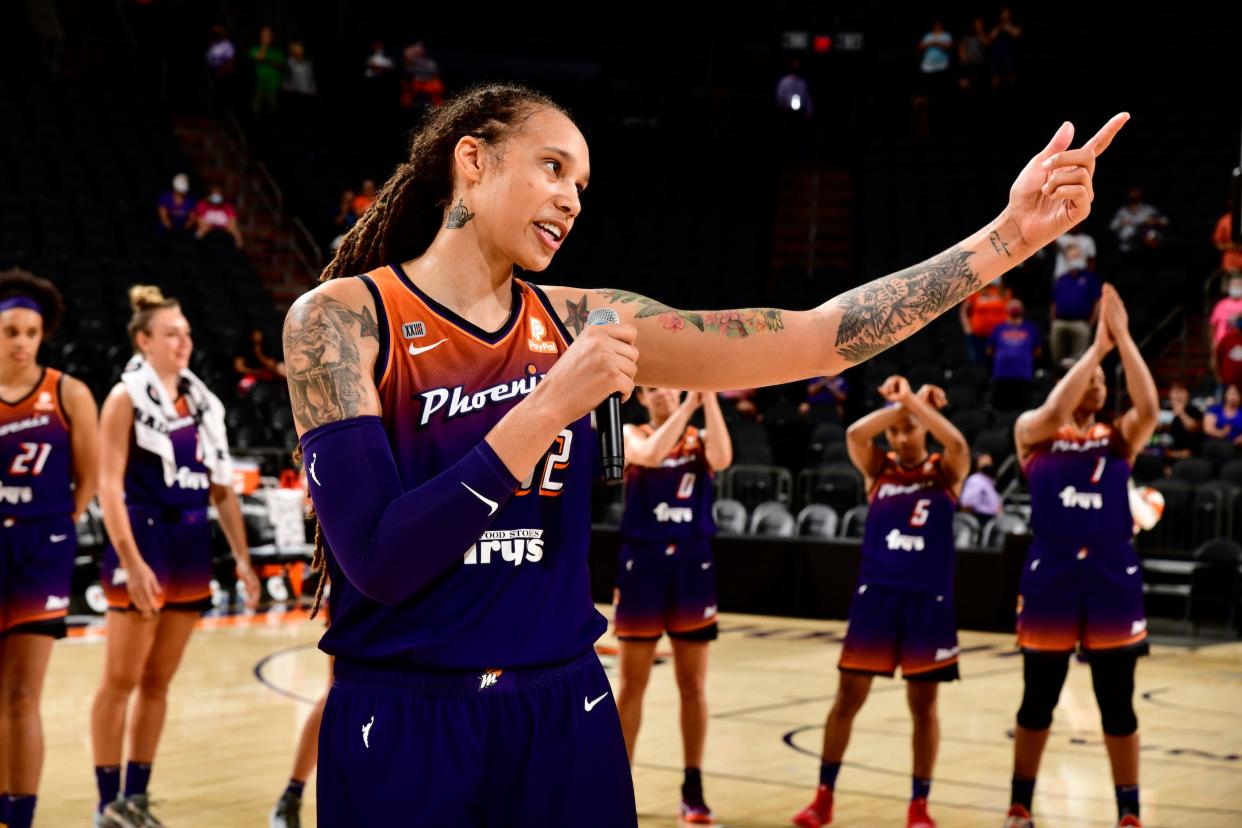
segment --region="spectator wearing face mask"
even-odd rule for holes
[[[959,305],[960,322],[966,337],[967,350],[973,363],[985,365],[989,340],[994,329],[1006,320],[1008,306],[1013,294],[1002,283],[1002,279],[997,279],[971,295]]]
[[[1203,427],[1206,434],[1211,437],[1230,440],[1236,445],[1242,443],[1242,396],[1237,385],[1226,385],[1223,402],[1210,407],[1205,415]]]
[[[1110,225],[1110,229],[1116,234],[1120,251],[1125,255],[1159,247],[1163,240],[1163,233],[1168,224],[1168,220],[1160,210],[1144,201],[1142,188],[1132,185],[1127,192],[1127,203],[1118,209]]]
[[[1064,273],[1074,270],[1096,270],[1097,247],[1092,236],[1082,231],[1082,222],[1055,240],[1056,254],[1053,275],[1054,281]]]
[[[190,231],[194,229],[196,220],[194,199],[189,195],[189,178],[183,173],[179,173],[172,179],[172,190],[163,194],[158,201],[157,210],[158,219],[164,232],[168,233]]]
[[[207,198],[199,203],[195,211],[197,227],[196,238],[200,240],[217,233],[223,233],[231,236],[237,249],[243,248],[242,235],[237,220],[235,207],[225,201],[221,188],[213,185]]]
[[[992,378],[993,404],[997,409],[1004,411],[1018,410],[1029,405],[1034,372],[1035,361],[1041,350],[1040,336],[1036,327],[1024,319],[1024,306],[1020,300],[1012,299],[1008,306],[1008,319],[993,330],[989,343],[988,351],[993,360]]]
[[[1242,274],[1231,276],[1227,284],[1227,296],[1216,303],[1210,316],[1210,323],[1213,335],[1213,347],[1216,348],[1232,326],[1235,318],[1242,314]]]
[[[1096,321],[1102,289],[1100,279],[1091,270],[1075,269],[1066,272],[1059,276],[1054,283],[1050,342],[1052,359],[1057,364],[1067,368],[1086,350],[1091,341],[1092,327]]]
[[[1189,401],[1189,392],[1186,386],[1180,383],[1172,383],[1169,392],[1169,410],[1160,411],[1157,431],[1153,438],[1153,445],[1161,450],[1166,460],[1174,460],[1196,455],[1202,443],[1204,431],[1204,412]]]
[[[974,472],[965,479],[959,501],[959,506],[964,511],[987,516],[994,516],[1002,510],[1002,500],[995,487],[993,459],[988,453],[981,453],[976,458]]]

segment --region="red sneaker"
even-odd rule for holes
[[[1127,815],[1120,820],[1118,828],[1141,828],[1141,821],[1136,815]]]
[[[712,812],[705,803],[701,802],[690,803],[684,800],[680,804],[679,817],[681,824],[706,825],[716,825]]]
[[[818,788],[815,800],[792,819],[793,824],[802,828],[821,828],[828,825],[832,822],[833,808],[833,791],[821,783]]]
[[[927,812],[927,801],[924,797],[910,801],[907,818],[907,828],[936,828],[936,824]]]
[[[1004,828],[1034,828],[1035,824],[1032,819],[1030,813],[1024,806],[1017,804],[1013,804],[1008,812],[1006,820],[1004,824]]]

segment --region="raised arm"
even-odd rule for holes
[[[644,467],[654,467],[659,465],[681,438],[691,417],[698,406],[700,398],[698,392],[687,392],[686,396],[669,417],[649,434],[645,434],[639,427],[627,424],[624,428],[624,443],[625,459],[627,463]]]
[[[1121,299],[1112,285],[1104,285],[1106,299],[1102,300],[1103,315],[1110,334],[1116,343],[1124,371],[1128,393],[1133,405],[1117,422],[1117,427],[1130,449],[1132,456],[1136,456],[1149,441],[1157,426],[1160,407],[1156,385],[1151,373],[1128,329],[1128,315]]]
[[[923,424],[931,434],[944,448],[941,467],[945,472],[949,485],[958,492],[969,472],[971,459],[969,446],[961,432],[939,411],[948,403],[944,391],[935,385],[923,385],[917,393],[910,393],[901,400],[903,406]]]
[[[716,393],[703,393],[703,407],[705,419],[704,439],[706,460],[713,471],[720,471],[732,465],[733,454],[731,439]]]
[[[568,327],[576,333],[583,331],[587,314],[597,307],[611,307],[638,330],[639,361],[637,383],[708,391],[761,386],[838,373],[902,341],[972,293],[1014,267],[1086,217],[1090,209],[1095,162],[1128,118],[1124,113],[1113,118],[1081,149],[1067,150],[1073,136],[1073,125],[1063,124],[1049,144],[1029,161],[1011,187],[1009,203],[996,219],[956,245],[919,264],[857,287],[807,312],[767,308],[715,311],[676,310],[658,301],[621,289],[544,288]]]
[[[884,453],[875,443],[875,439],[898,420],[906,411],[899,401],[902,394],[909,391],[908,382],[902,377],[894,376],[888,378],[879,389],[881,396],[892,404],[876,410],[855,421],[846,431],[847,448],[851,461],[864,477],[868,489],[880,470],[884,459]]]
[[[372,377],[380,340],[374,305],[365,284],[353,278],[330,281],[300,298],[289,311],[284,328],[287,379],[311,497],[324,535],[335,559],[353,585],[372,600],[390,604],[402,601],[462,560],[464,551],[477,541],[566,425],[580,418],[612,392],[631,393],[635,368],[634,329],[627,325],[595,326],[576,340],[530,395],[512,408],[489,433],[459,460],[430,479],[413,481],[407,489],[381,420],[379,397]],[[425,540],[411,546],[410,538]]]
[[[1025,412],[1018,419],[1015,425],[1015,438],[1019,459],[1023,460],[1031,448],[1053,438],[1062,425],[1068,421],[1082,398],[1103,358],[1112,348],[1114,344],[1102,317],[1093,343],[1054,387],[1043,404],[1036,409]]]

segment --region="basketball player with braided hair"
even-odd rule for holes
[[[100,501],[109,540],[101,566],[101,579],[109,605],[103,674],[91,711],[91,731],[99,798],[94,824],[108,828],[156,828],[161,824],[151,813],[147,788],[167,708],[167,691],[200,613],[211,608],[212,541],[207,507],[215,504],[251,609],[258,603],[259,582],[251,566],[239,501],[233,489],[223,405],[188,368],[193,346],[189,324],[176,300],[164,297],[158,287],[138,285],[129,290],[133,313],[128,329],[135,353],[104,403],[100,418]],[[128,761],[122,790],[120,766],[129,699],[137,691],[129,726]]]
[[[76,549],[75,522],[96,492],[97,409],[90,391],[83,382],[39,363],[40,344],[55,334],[64,311],[61,293],[48,281],[15,271],[0,275],[0,645],[0,823],[13,828],[29,828],[33,821],[44,753],[40,700],[54,640],[64,638]]]
[[[1021,262],[1088,214],[1096,159],[1128,118],[1119,114],[1081,149],[1069,150],[1073,127],[1066,123],[1014,180],[1008,205],[986,226],[933,259],[866,284],[805,313],[766,309],[683,312],[625,290],[540,287],[514,275],[544,271],[575,225],[591,170],[586,141],[569,116],[550,99],[522,87],[489,84],[445,101],[413,135],[410,153],[343,241],[317,288],[297,300],[285,321],[285,352],[292,403],[333,590],[333,621],[320,644],[337,662],[320,734],[318,805],[320,826],[382,824],[395,814],[416,813],[425,824],[561,825],[583,818],[600,825],[635,825],[633,793],[617,710],[593,645],[607,624],[591,603],[587,564],[592,439],[589,412],[611,392],[628,397],[635,384],[703,391],[771,384],[838,372],[903,340],[978,288]],[[620,324],[587,326],[591,309],[615,309]]]

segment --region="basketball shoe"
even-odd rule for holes
[[[1035,828],[1035,824],[1026,808],[1018,804],[1013,804],[1009,811],[1003,828]]]
[[[1132,815],[1127,815],[1119,821],[1118,828],[1141,828],[1141,822],[1138,816]]]
[[[157,819],[150,811],[151,803],[148,794],[142,793],[119,799],[105,806],[103,817],[111,820],[120,828],[165,828],[164,824]]]
[[[821,784],[818,788],[815,800],[792,819],[793,824],[802,828],[821,828],[832,823],[834,792],[825,785]]]
[[[907,823],[907,828],[936,828],[936,824],[927,811],[927,800],[923,798],[911,800],[908,810]]]
[[[287,791],[282,796],[271,813],[269,819],[269,828],[301,828],[300,814],[301,806],[301,798]]]

